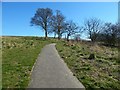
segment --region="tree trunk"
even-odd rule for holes
[[[61,37],[60,33],[60,29],[58,29],[58,39],[59,41]]]
[[[45,30],[45,39],[47,39],[47,30]]]
[[[58,40],[60,40],[61,39],[59,34],[58,36]]]
[[[47,22],[44,22],[45,26],[44,30],[45,28],[45,39],[47,39]]]
[[[69,35],[67,35],[67,41],[69,41]]]

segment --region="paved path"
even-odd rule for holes
[[[42,50],[39,56],[38,57],[38,58],[35,65],[31,76],[31,80],[29,84],[28,88],[84,88],[84,86],[75,78],[77,77],[74,77],[72,73],[68,68],[66,64],[64,62],[60,57],[55,47],[55,44],[48,44],[50,45],[46,45]]]

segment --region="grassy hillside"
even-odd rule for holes
[[[27,87],[30,80],[30,78],[31,70],[42,48],[47,44],[55,42],[57,43],[56,47],[60,55],[64,60],[73,73],[83,84],[87,89],[93,89],[97,88],[106,89],[113,89],[117,90],[120,88],[120,84],[119,79],[120,81],[119,72],[120,72],[119,65],[120,62],[118,56],[118,52],[117,48],[113,47],[114,48],[107,47],[100,45],[94,45],[90,43],[85,42],[79,43],[69,43],[62,40],[58,42],[57,40],[50,38],[46,40],[42,39],[44,38],[32,37],[1,37],[2,39],[2,84],[3,88],[23,88]],[[88,58],[91,53],[94,53],[95,55],[95,59],[93,60],[88,59]]]
[[[44,48],[42,47],[49,43],[54,42],[54,40],[44,40],[43,38],[31,37],[2,37],[2,84],[3,88],[11,88],[15,87],[18,88],[22,88],[27,87],[28,84],[30,79],[31,70],[33,66],[36,59],[37,59],[38,55],[40,52],[41,48]]]
[[[120,62],[118,56],[118,50],[117,48],[113,48],[107,47],[100,45],[95,45],[88,42],[76,43],[73,44],[73,43],[62,42],[57,44],[56,47],[60,55],[64,60],[73,73],[78,79],[78,80],[82,82],[84,86],[88,89],[93,89],[91,90],[98,88],[105,89],[109,89],[116,90],[120,89],[120,81],[119,83],[120,78],[119,76],[120,68],[119,66]],[[90,54],[94,54],[95,55],[95,59],[93,60],[88,59]]]

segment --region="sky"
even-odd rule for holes
[[[60,2],[118,2],[120,0],[2,0],[0,1],[7,2],[57,2],[55,1]]]
[[[2,2],[2,35],[15,36],[44,36],[44,31],[37,27],[31,27],[30,24],[31,19],[34,15],[37,9],[40,8],[51,8],[55,13],[55,10],[60,10],[62,13],[66,18],[66,20],[72,20],[78,24],[79,26],[83,25],[84,19],[91,18],[91,17],[95,17],[100,19],[104,22],[109,22],[116,23],[118,20],[118,3],[116,2]],[[85,36],[82,38],[86,38]],[[48,35],[51,36],[53,35]]]

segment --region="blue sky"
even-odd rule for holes
[[[116,23],[118,19],[118,3],[116,2],[73,2],[39,2],[35,3],[31,2],[32,3],[28,2],[6,2],[2,3],[2,35],[6,35],[21,36],[43,36],[44,34],[44,32],[37,27],[31,27],[30,24],[30,20],[33,15],[34,15],[37,8],[45,8],[47,7],[53,9],[53,11],[58,10],[59,10],[63,13],[66,18],[66,20],[72,20],[78,24],[78,25],[82,25],[82,24],[84,21],[84,19],[92,17],[96,17],[104,21],[105,22],[109,22]]]

